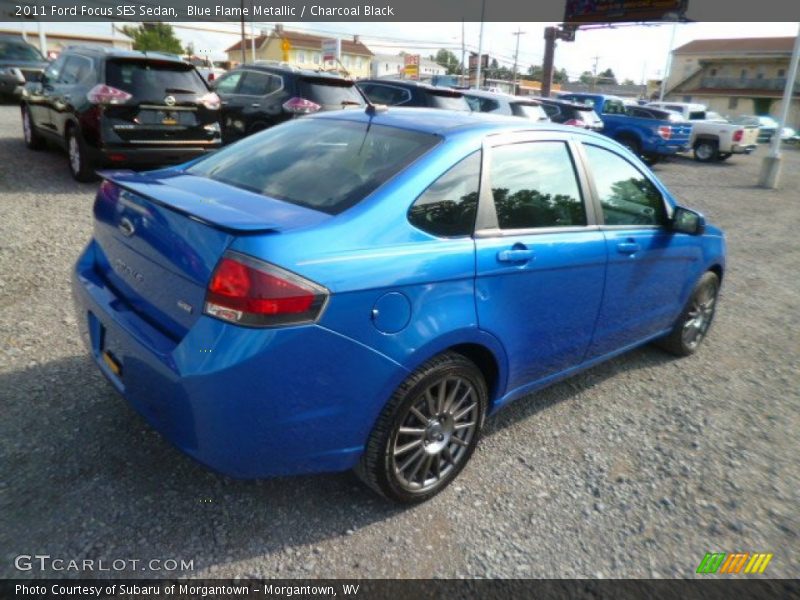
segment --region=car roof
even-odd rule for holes
[[[257,62],[240,64],[230,71],[242,69],[249,69],[277,73],[289,73],[305,77],[324,78],[339,80],[351,81],[351,79],[343,76],[339,73],[321,70],[305,69],[286,64],[265,62]]]
[[[324,119],[333,119],[367,123],[371,121],[375,124],[438,135],[445,137],[462,133],[484,134],[520,131],[561,131],[575,134],[584,132],[573,127],[548,123],[538,124],[519,117],[477,112],[422,108],[400,107],[393,106],[370,115],[366,110],[351,110],[317,113],[305,118]]]
[[[447,93],[463,94],[468,90],[461,90],[444,86],[435,86],[423,82],[411,80],[383,79],[364,79],[357,82],[359,84],[367,83],[392,85],[402,87],[410,87],[432,91],[441,91]]]
[[[63,52],[75,52],[97,56],[103,56],[109,58],[123,58],[145,60],[150,59],[180,63],[189,64],[177,55],[162,52],[130,50],[98,45],[71,45],[64,48]]]
[[[575,102],[570,101],[562,98],[544,97],[538,97],[534,98],[541,103],[547,103],[560,105],[565,106],[579,110],[589,111],[594,110],[592,106],[586,104]]]

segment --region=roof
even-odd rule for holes
[[[360,84],[373,83],[385,85],[393,85],[397,87],[410,87],[419,88],[437,93],[446,95],[450,94],[459,96],[464,94],[465,90],[461,90],[445,86],[436,86],[419,80],[401,79],[377,78],[372,78],[368,79],[361,79],[356,83]]]
[[[131,38],[122,33],[118,32],[113,36],[76,34],[57,32],[44,32],[47,38],[82,41],[99,41],[108,42],[115,41],[132,42]],[[0,36],[14,36],[18,38],[22,37],[21,31],[10,29],[0,29]],[[30,31],[26,33],[29,38],[35,38],[38,34]]]
[[[77,51],[88,54],[92,53],[96,54],[100,54],[114,58],[143,59],[153,59],[189,64],[177,55],[162,52],[129,50],[123,48],[99,45],[83,44],[68,45],[64,51]]]
[[[320,36],[284,30],[279,33],[274,31],[269,35],[260,35],[255,38],[256,47],[260,47],[267,42],[270,38],[285,39],[289,41],[291,45],[307,48],[321,49],[321,44],[324,39],[329,39],[329,37]],[[341,51],[348,53],[369,56],[373,56],[373,54],[362,42],[345,39],[341,39]],[[242,40],[239,40],[225,51],[228,52],[241,51]],[[252,40],[245,40],[245,48],[248,50]]]
[[[763,38],[739,38],[717,39],[704,39],[694,40],[673,50],[673,54],[730,54],[753,53],[769,53],[792,54],[795,37],[765,37]]]
[[[286,64],[269,64],[258,60],[254,63],[244,63],[239,65],[233,70],[246,69],[253,69],[276,73],[292,73],[300,76],[317,78],[321,79],[325,78],[343,81],[353,81],[336,72],[320,70],[305,69]]]
[[[371,117],[365,111],[359,110],[334,111],[314,114],[307,118],[335,119],[356,122],[367,122],[371,121],[375,124],[445,136],[461,133],[485,134],[494,132],[543,130],[576,133],[575,128],[548,123],[539,124],[514,116],[505,116],[488,113],[422,108],[389,107],[386,111],[380,112]]]

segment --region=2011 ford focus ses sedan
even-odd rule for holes
[[[679,356],[693,353],[709,330],[725,265],[724,235],[693,210],[678,206],[667,190],[635,156],[614,141],[580,129],[467,113],[368,106],[366,111],[330,112],[287,122],[189,164],[147,173],[105,172],[94,206],[95,235],[75,266],[74,293],[85,338],[96,363],[117,390],[159,431],[186,453],[222,473],[245,478],[355,469],[371,488],[398,502],[419,502],[440,491],[457,476],[475,449],[485,416],[534,390],[639,345],[655,340]]]

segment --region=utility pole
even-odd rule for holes
[[[244,0],[241,0],[241,44],[241,60],[242,64],[246,64],[246,41],[245,28],[244,5]]]
[[[527,33],[522,31],[518,27],[518,31],[513,33],[514,36],[516,36],[516,48],[514,57],[513,78],[513,91],[515,95],[517,92],[517,76],[518,56],[519,52],[520,36]]]
[[[462,31],[461,42],[462,50],[461,73],[461,86],[465,85],[466,81],[466,75],[465,71],[466,67],[465,60],[466,62],[465,53],[465,25],[462,19]]]
[[[782,100],[781,113],[776,131],[772,137],[769,153],[763,160],[759,183],[762,188],[777,189],[779,184],[781,168],[781,155],[780,151],[781,135],[787,119],[790,108],[800,60],[800,25],[799,25],[788,72]]]
[[[484,22],[485,12],[485,6],[486,0],[482,0],[481,20],[479,36],[478,57],[477,67],[476,72],[476,76],[475,89],[480,89],[481,77],[481,72],[483,41]]]
[[[666,88],[667,79],[669,75],[671,67],[672,53],[677,26],[677,21],[672,26],[672,27],[668,52],[661,83],[659,95],[659,102],[663,102]]]
[[[592,57],[594,60],[592,73],[593,71],[592,86],[592,91],[595,91],[597,82],[597,72],[598,68],[599,56]]]
[[[555,43],[557,35],[557,27],[547,27],[544,32],[545,44],[545,50],[543,60],[543,68],[541,92],[542,97],[550,97],[553,76],[554,64]]]

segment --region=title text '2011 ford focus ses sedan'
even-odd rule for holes
[[[369,486],[393,500],[416,503],[438,492],[458,475],[475,448],[485,416],[537,388],[653,339],[680,356],[694,352],[712,321],[725,261],[724,235],[695,212],[679,206],[647,168],[621,145],[593,133],[555,125],[535,125],[510,117],[370,106],[366,111],[330,112],[284,123],[189,164],[147,173],[106,172],[95,202],[95,235],[78,261],[73,282],[80,322],[95,361],[112,384],[151,424],[186,453],[217,470],[239,478],[355,469]]]

